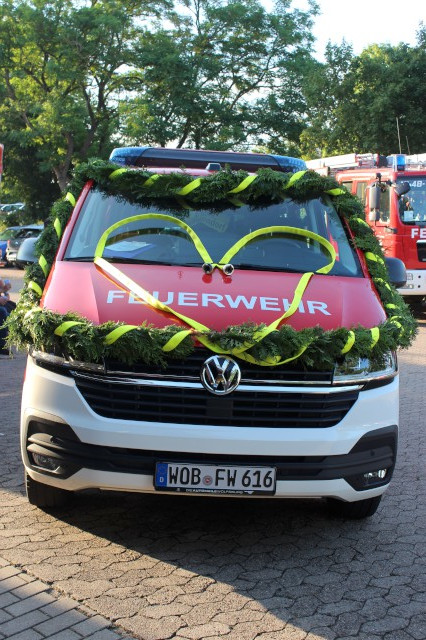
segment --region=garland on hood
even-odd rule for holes
[[[229,207],[229,201],[236,197],[248,204],[275,202],[290,198],[300,202],[328,194],[340,216],[346,219],[353,235],[353,244],[365,254],[367,266],[387,315],[387,320],[378,327],[368,328],[360,326],[325,331],[318,326],[297,331],[286,324],[268,333],[263,324],[246,323],[202,334],[211,349],[237,357],[243,350],[254,363],[272,367],[282,361],[297,360],[302,366],[328,370],[345,357],[366,357],[379,367],[389,351],[408,347],[416,336],[417,325],[409,309],[390,281],[379,242],[365,220],[361,202],[339,186],[333,178],[324,178],[312,171],[300,171],[295,174],[286,174],[263,168],[253,177],[244,171],[223,170],[210,176],[195,179],[187,173],[156,174],[143,170],[119,168],[113,164],[98,159],[77,167],[67,195],[54,204],[47,224],[36,245],[39,261],[26,269],[25,282],[17,308],[8,318],[9,344],[64,355],[79,361],[99,363],[106,357],[129,364],[136,362],[165,365],[169,358],[185,358],[193,351],[198,332],[174,323],[162,329],[145,324],[129,329],[124,323],[107,322],[98,326],[76,313],[57,314],[38,305],[64,229],[70,217],[77,198],[87,181],[92,180],[101,191],[136,204],[164,206],[165,210],[173,210],[172,202],[183,199],[187,205],[208,205],[215,208]],[[263,339],[255,341],[261,333]]]

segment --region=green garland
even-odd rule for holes
[[[31,346],[38,350],[66,355],[80,361],[97,363],[108,357],[129,364],[140,362],[165,365],[168,358],[185,358],[193,351],[197,333],[189,335],[172,351],[165,353],[163,347],[182,327],[175,324],[159,329],[145,324],[121,336],[117,341],[110,344],[106,337],[114,329],[125,324],[109,322],[97,326],[75,313],[58,314],[39,307],[39,300],[56,253],[64,229],[71,215],[76,199],[87,181],[92,180],[101,191],[133,203],[148,206],[154,203],[173,210],[171,203],[183,197],[187,206],[204,205],[217,209],[228,207],[230,198],[236,197],[248,204],[277,202],[289,197],[297,201],[320,197],[325,193],[329,194],[340,216],[346,218],[354,237],[354,245],[365,253],[368,268],[388,317],[379,327],[373,340],[371,330],[361,326],[325,331],[318,326],[297,331],[288,325],[284,325],[253,346],[247,353],[259,361],[278,356],[282,359],[291,358],[305,346],[309,345],[297,360],[302,366],[328,370],[346,353],[346,357],[368,357],[375,364],[380,365],[388,351],[408,347],[416,336],[417,325],[409,309],[393,286],[389,284],[387,270],[379,242],[365,220],[361,202],[339,186],[334,179],[321,177],[312,170],[297,174],[286,174],[267,169],[259,170],[256,179],[238,193],[239,186],[248,176],[247,172],[225,170],[196,181],[186,173],[159,174],[153,180],[151,172],[133,169],[118,169],[116,165],[98,159],[77,167],[67,195],[53,205],[48,224],[37,242],[36,251],[40,262],[27,267],[24,285],[17,308],[8,318],[9,345],[15,344],[19,348]],[[207,334],[209,340],[229,353],[253,340],[254,333],[265,326],[247,323]],[[58,329],[65,321],[75,323],[59,336]]]

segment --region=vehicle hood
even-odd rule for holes
[[[230,325],[236,325],[248,322],[269,324],[285,313],[291,303],[301,274],[260,271],[237,270],[229,277],[217,269],[210,275],[206,275],[200,267],[187,267],[117,264],[121,271],[156,298],[174,310],[214,330],[222,330]],[[138,325],[144,322],[160,328],[173,323],[182,324],[174,314],[157,310],[134,295],[92,263],[57,261],[52,269],[42,300],[42,306],[58,313],[76,312],[96,324],[112,321]],[[285,322],[297,329],[319,325],[326,330],[342,327],[350,328],[359,324],[369,328],[383,322],[386,317],[377,295],[369,279],[320,275],[314,275],[309,282],[297,311]]]

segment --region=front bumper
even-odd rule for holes
[[[407,269],[407,281],[405,286],[397,290],[403,296],[426,296],[426,269],[412,270],[414,269]]]
[[[153,481],[155,462],[160,461],[238,465],[271,465],[277,467],[277,484],[276,497],[332,497],[352,501],[380,495],[389,483],[395,463],[397,443],[398,378],[380,387],[360,392],[358,399],[344,418],[336,426],[324,428],[255,428],[163,423],[105,418],[95,413],[80,394],[73,379],[42,368],[29,358],[22,402],[21,439],[22,456],[28,473],[34,480],[72,491],[94,488],[112,490],[155,492]],[[56,472],[51,472],[34,464],[33,452],[56,458],[58,463]],[[374,485],[366,487],[362,482],[363,474],[380,469],[388,469],[386,476]]]

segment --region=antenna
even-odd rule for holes
[[[399,148],[399,153],[402,154],[401,146],[400,133],[399,126],[399,122],[398,117],[396,117],[397,129],[398,136]]]

